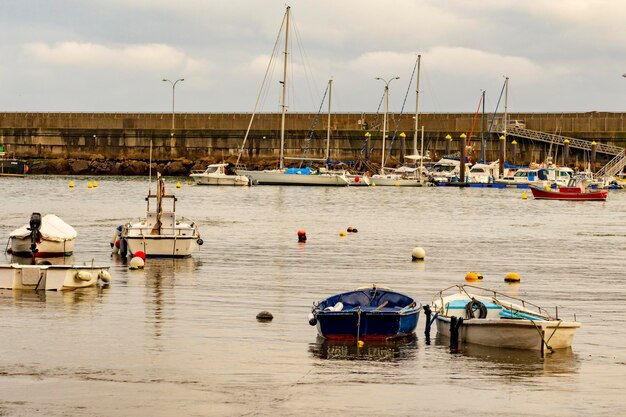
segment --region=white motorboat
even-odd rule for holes
[[[571,178],[574,176],[574,171],[568,167],[536,167],[532,168],[521,168],[517,170],[513,176],[507,176],[494,180],[494,183],[516,186],[527,186],[531,185],[544,186],[550,186],[554,185],[559,186],[566,186]]]
[[[248,176],[235,174],[231,167],[232,164],[221,163],[219,164],[211,164],[203,171],[192,171],[190,175],[197,185],[218,185],[241,186],[247,186],[251,184]]]
[[[428,176],[430,181],[438,183],[442,183],[453,182],[453,180],[458,180],[460,173],[460,161],[446,158],[442,158],[436,163],[433,166],[429,171]]]
[[[31,265],[14,264],[0,264],[0,289],[23,290],[49,290],[53,291],[68,290],[93,286],[97,285],[99,281],[106,283],[110,282],[111,276],[108,271],[109,267],[89,265],[80,266],[74,265],[49,265],[45,264]]]
[[[164,179],[157,173],[157,190],[155,195],[150,191],[147,197],[147,213],[145,218],[136,223],[129,223],[123,226],[119,232],[120,248],[120,255],[125,256],[127,252],[132,255],[140,251],[144,253],[146,257],[165,257],[180,258],[189,256],[203,243],[196,224],[182,217],[177,216],[175,211],[177,198],[173,195],[166,195]],[[167,211],[163,209],[163,199],[169,199],[172,203],[171,209]],[[150,203],[152,199],[156,200],[156,207],[151,208]]]
[[[398,172],[394,171],[388,173],[382,174],[376,174],[372,175],[369,179],[371,185],[380,186],[406,186],[419,187],[423,185],[418,178],[411,175],[406,172]]]
[[[470,285],[456,285],[440,291],[433,301],[432,305],[436,320],[438,333],[445,337],[450,338],[454,331],[458,331],[458,342],[503,348],[538,350],[542,352],[571,347],[575,330],[582,325],[575,321],[564,321],[552,315],[545,309],[523,300],[505,295],[492,290]]]
[[[72,255],[74,248],[74,240],[77,234],[74,228],[66,223],[56,215],[52,214],[48,214],[42,217],[40,213],[32,213],[29,224],[23,226],[10,233],[7,252],[17,256],[38,257],[51,257],[68,256]]]
[[[499,161],[495,161],[489,164],[479,163],[474,164],[469,170],[469,172],[467,175],[467,182],[477,184],[484,184],[491,183],[497,178],[499,174]]]

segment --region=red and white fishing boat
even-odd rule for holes
[[[532,185],[530,187],[532,194],[535,199],[549,199],[562,200],[585,201],[605,201],[608,196],[608,190],[604,189],[589,189],[578,179],[572,178],[566,187],[561,187],[553,190],[548,188],[544,188]]]

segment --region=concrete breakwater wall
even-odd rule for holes
[[[52,159],[97,161],[121,168],[125,161],[148,161],[151,142],[153,147],[153,160],[163,164],[176,160],[182,161],[186,169],[210,161],[235,159],[250,121],[250,113],[201,114],[176,114],[172,130],[172,115],[165,113],[0,113],[0,143],[11,156],[33,160]],[[624,113],[591,112],[587,113],[509,113],[509,120],[524,120],[529,129],[621,146],[626,143]],[[365,132],[371,133],[369,145],[373,161],[379,161],[382,144],[382,114],[342,113],[332,115],[330,142],[332,160],[357,160],[365,149]],[[442,156],[445,151],[445,135],[452,136],[451,151],[458,151],[462,132],[468,135],[474,125],[472,145],[477,152],[480,148],[481,116],[474,120],[474,114],[463,113],[443,114],[428,113],[419,115],[419,125],[424,126],[425,147],[434,159]],[[306,149],[308,157],[323,158],[325,153],[327,116],[304,113],[287,114],[285,156],[301,157]],[[242,157],[244,163],[262,165],[277,161],[280,144],[280,113],[258,114],[252,125]],[[404,149],[412,154],[415,121],[412,114],[390,113],[389,118],[389,141],[397,125],[397,133],[405,132]],[[515,160],[517,164],[543,160],[548,152],[554,153],[555,149],[549,149],[547,144],[517,139],[518,148]],[[486,160],[498,159],[498,133],[493,133],[487,139]],[[397,134],[391,156],[393,161],[400,160],[402,141]],[[588,158],[583,153],[572,149],[571,163],[581,162]],[[491,117],[487,116],[484,124],[487,130]],[[113,173],[126,173],[123,168]]]

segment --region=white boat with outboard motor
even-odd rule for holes
[[[438,334],[451,339],[451,346],[455,342],[468,343],[503,348],[537,350],[544,352],[571,347],[575,332],[581,325],[574,317],[574,321],[564,321],[558,317],[558,309],[555,308],[555,315],[550,314],[548,310],[530,302],[489,289],[466,284],[452,286],[440,291],[433,300],[431,306],[434,317],[429,322],[436,321]]]
[[[200,170],[192,171],[190,175],[197,185],[218,185],[241,186],[246,186],[250,185],[250,180],[247,176],[235,174],[234,164],[224,163],[220,163],[218,164],[209,164],[205,171]]]
[[[21,290],[49,290],[53,291],[70,290],[94,286],[100,282],[106,284],[111,280],[111,276],[109,272],[109,267],[90,265],[50,265],[45,260],[35,265],[26,265],[14,263],[10,264],[0,264],[0,289]]]
[[[128,223],[117,229],[112,241],[114,253],[118,248],[120,254],[125,257],[128,252],[131,256],[137,252],[143,252],[146,257],[157,257],[182,258],[190,256],[203,243],[196,224],[189,220],[176,215],[176,204],[177,198],[173,195],[167,195],[165,191],[165,183],[161,175],[157,173],[157,186],[156,194],[152,194],[151,189],[146,197],[147,205],[146,217],[135,223]],[[172,203],[171,209],[163,210],[163,199],[169,199]],[[151,207],[150,200],[156,200],[156,207]]]
[[[54,214],[47,214],[42,217],[40,213],[35,212],[31,214],[29,223],[17,229],[10,233],[7,245],[7,252],[16,256],[31,257],[50,257],[71,256],[74,250],[74,240],[77,235],[76,230]]]

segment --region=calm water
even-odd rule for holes
[[[74,261],[111,265],[112,281],[109,287],[45,294],[0,290],[0,416],[209,416],[367,415],[386,416],[474,414],[505,416],[620,415],[626,403],[626,276],[626,192],[612,191],[606,203],[521,200],[522,190],[372,187],[368,188],[199,187],[186,185],[175,191],[173,178],[167,188],[179,197],[177,212],[198,222],[205,244],[193,258],[182,260],[149,260],[144,271],[131,271],[118,259],[110,257],[109,243],[114,227],[144,214],[147,180],[134,178],[98,178],[98,189],[87,189],[87,178],[75,178],[76,188],[68,189],[69,177],[32,177],[0,180],[1,221],[0,234],[5,240],[10,231],[29,221],[30,212],[55,213],[78,230]],[[418,325],[417,339],[397,344],[367,344],[358,351],[354,346],[323,343],[306,321],[312,302],[341,291],[375,283],[388,286],[428,303],[441,288],[461,282],[469,270],[484,274],[484,286],[524,297],[541,305],[558,305],[561,318],[572,318],[574,313],[584,326],[577,332],[572,350],[558,351],[543,360],[535,353],[468,347],[452,354],[443,340],[425,344],[422,319]],[[416,245],[426,249],[426,263],[412,263],[409,254]],[[520,273],[523,283],[513,286],[503,283],[503,276],[511,270]],[[270,310],[276,318],[270,323],[258,323],[254,316],[261,310]],[[297,244],[296,230],[307,229],[308,243]],[[357,227],[360,233],[338,236],[348,226]]]

